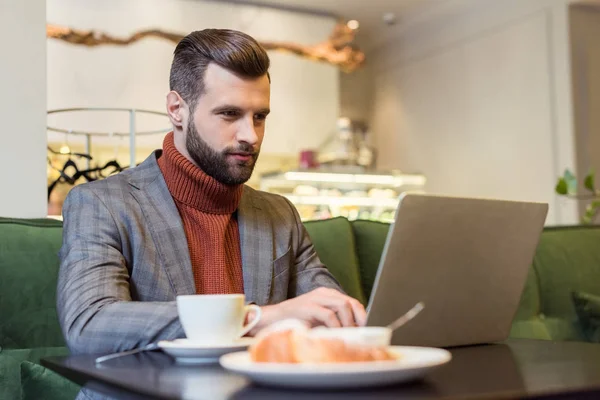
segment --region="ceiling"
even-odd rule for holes
[[[358,45],[367,49],[375,47],[398,31],[410,20],[421,19],[432,13],[437,14],[456,8],[456,6],[474,0],[225,0],[235,3],[261,5],[265,6],[343,18],[345,20],[356,20],[361,24],[357,36]],[[395,17],[394,23],[390,24],[385,22],[383,16],[387,13],[392,13]]]
[[[370,29],[378,25],[383,24],[381,15],[385,12],[394,12],[398,14],[408,13],[413,9],[424,3],[432,2],[429,0],[255,0],[257,1],[247,0],[250,3],[267,5],[284,8],[300,10],[328,15],[339,16],[348,20],[355,19],[360,21],[364,28]]]

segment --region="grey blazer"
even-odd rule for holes
[[[77,186],[70,191],[63,208],[64,227],[57,292],[57,307],[60,324],[68,346],[72,353],[107,353],[131,349],[161,340],[168,340],[185,336],[178,318],[175,299],[177,295],[196,294],[187,241],[181,219],[157,163],[159,149],[138,166],[103,180]],[[320,261],[294,206],[284,197],[254,190],[246,185],[237,213],[240,234],[245,298],[260,305],[274,304],[323,286],[341,290],[340,286]]]

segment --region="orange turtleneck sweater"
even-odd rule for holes
[[[165,138],[163,144],[163,154],[158,160],[159,167],[181,216],[188,243],[195,285],[197,294],[220,294],[243,293],[243,283],[242,264],[238,223],[235,215],[243,190],[243,185],[228,186],[216,181],[187,159],[175,148],[172,131]]]

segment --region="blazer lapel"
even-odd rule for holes
[[[260,206],[255,200],[254,190],[246,186],[238,208],[238,221],[243,269],[244,289],[246,301],[254,302],[260,305],[267,305],[270,296],[272,278],[273,246],[273,235],[271,223]]]
[[[149,227],[155,247],[160,257],[168,277],[176,295],[196,294],[187,240],[182,221],[175,204],[170,194],[156,161],[156,156],[152,155],[148,158],[153,158],[147,167],[147,174],[156,173],[155,178],[148,181],[153,176],[146,176],[142,185],[138,185],[135,181],[131,181],[132,194],[139,204]],[[145,162],[136,168],[143,169]]]

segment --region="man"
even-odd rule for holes
[[[73,188],[64,203],[64,234],[57,296],[59,320],[69,348],[74,353],[108,353],[135,348],[158,341],[184,337],[175,302],[176,295],[197,294],[245,293],[247,300],[262,306],[262,317],[254,332],[280,319],[299,318],[315,325],[340,326],[363,325],[366,312],[359,302],[341,293],[340,287],[319,260],[294,206],[283,197],[256,191],[242,184],[250,178],[259,154],[270,104],[269,57],[253,38],[239,32],[213,29],[191,33],[179,43],[174,53],[166,105],[174,130],[165,137],[162,150],[154,153],[138,166],[109,178]]]

